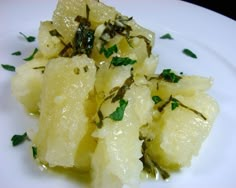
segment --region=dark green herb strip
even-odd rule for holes
[[[35,54],[39,51],[37,50],[39,49],[35,48],[32,54],[28,57],[23,59],[24,60],[26,61],[30,61],[34,58]]]
[[[149,58],[150,57],[152,49],[151,42],[149,39],[142,35],[139,35],[130,37],[131,38],[137,37],[141,39],[143,39],[146,44],[146,47]]]
[[[126,101],[123,99],[122,98],[119,102],[119,107],[117,107],[115,111],[109,115],[109,119],[110,118],[115,121],[121,121],[123,118],[125,109],[128,104],[128,101]]]
[[[203,120],[207,120],[207,118],[200,112],[196,110],[185,105],[178,100],[174,98],[172,98],[172,102],[174,100],[178,102],[179,106],[181,106],[191,111],[200,116]]]
[[[175,83],[179,82],[180,79],[182,79],[182,77],[177,75],[173,72],[172,73],[171,69],[164,69],[163,71],[159,76],[159,78],[163,79],[168,82]]]
[[[11,65],[5,64],[1,64],[2,68],[9,71],[15,72],[15,67]]]
[[[203,120],[207,120],[207,118],[200,112],[194,109],[187,106],[181,102],[177,99],[172,97],[171,95],[168,100],[169,101],[166,101],[163,105],[158,108],[158,109],[161,113],[167,105],[171,102],[171,109],[173,110],[177,108],[179,106],[180,106],[187,109],[191,111],[197,115],[199,115]]]
[[[20,144],[26,140],[27,139],[28,139],[27,133],[26,132],[22,135],[14,135],[11,139],[13,147],[14,146],[16,146]]]
[[[125,80],[124,84],[121,86],[117,92],[117,93],[112,99],[112,103],[117,102],[115,101],[121,100],[124,96],[126,92],[134,82],[133,75],[132,73],[131,76]]]
[[[183,49],[183,51],[182,52],[186,55],[188,56],[196,59],[197,57],[197,55],[190,50],[188,49]]]
[[[51,30],[49,32],[51,36],[62,37],[62,35],[55,29]]]
[[[32,146],[32,154],[34,159],[38,158],[37,157],[37,147]]]
[[[10,55],[20,56],[21,54],[21,52],[19,51],[15,51],[17,52],[14,52]]]
[[[168,33],[163,35],[159,38],[162,39],[166,39],[173,40],[174,38]]]
[[[158,96],[152,96],[152,99],[156,105],[158,103],[163,100]]]
[[[100,53],[104,53],[105,57],[108,58],[114,53],[117,53],[118,51],[117,45],[116,44],[112,46],[107,49],[103,46],[105,45],[102,45],[102,46],[99,53],[102,54]]]
[[[31,42],[35,41],[35,37],[33,36],[27,36],[21,32],[18,32],[29,42]]]
[[[94,38],[94,30],[90,28],[91,26],[91,24],[89,20],[89,15],[90,9],[88,5],[86,5],[86,18],[79,16],[78,15],[75,19],[79,24],[78,28],[75,35],[74,42],[74,51],[73,55],[81,54],[85,54],[89,56],[90,56],[91,53],[93,48]]]
[[[130,65],[131,65],[137,62],[136,60],[133,60],[127,57],[119,57],[115,56],[117,57],[113,57],[111,63],[112,65],[116,66],[120,66],[125,65],[123,66]]]
[[[156,162],[153,159],[152,161],[151,155],[150,157],[146,150],[147,148],[147,144],[145,144],[149,141],[148,140],[147,138],[143,138],[144,142],[142,144],[142,152],[143,156],[142,156],[141,160],[143,164],[143,170],[147,172],[150,175],[155,178],[156,178],[157,170],[158,170],[161,176],[164,180],[168,179],[170,176],[170,174],[165,170]]]
[[[176,109],[179,105],[179,101],[177,99],[173,98],[171,100],[171,108],[172,110]]]

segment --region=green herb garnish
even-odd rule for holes
[[[1,64],[2,68],[6,70],[14,72],[15,71],[15,67],[11,65],[5,64]]]
[[[21,32],[18,32],[29,42],[31,42],[35,41],[35,37],[33,36],[27,36]]]
[[[125,66],[130,64],[130,65],[135,63],[138,61],[134,60],[133,60],[127,57],[119,57],[115,56],[117,57],[113,57],[111,63],[112,65],[116,66],[120,66],[124,65]]]
[[[197,57],[197,55],[190,50],[188,49],[183,49],[183,51],[182,52],[186,55],[188,56],[196,59]]]
[[[162,99],[158,96],[152,96],[152,100],[153,100],[155,104],[159,103]]]
[[[109,115],[109,119],[110,118],[115,121],[121,121],[123,118],[125,109],[128,104],[128,101],[126,101],[123,99],[122,98],[119,102],[119,107],[117,107],[115,111]]]
[[[55,29],[51,30],[49,32],[51,36],[62,37],[62,35]]]
[[[172,73],[171,69],[164,69],[163,72],[158,76],[161,78],[165,80],[166,81],[174,83],[176,83],[183,77],[181,77],[177,75],[173,72]]]
[[[179,105],[179,101],[177,99],[173,98],[171,100],[171,108],[172,110],[176,109]]]
[[[11,139],[13,147],[14,146],[16,146],[20,144],[26,140],[27,139],[28,139],[27,133],[26,132],[22,135],[14,135]]]
[[[87,4],[86,6],[86,14],[87,14],[86,18],[79,16],[78,15],[75,19],[79,24],[78,28],[75,35],[74,42],[74,47],[75,47],[73,56],[74,55],[81,54],[87,54],[89,57],[91,53],[93,48],[94,38],[94,30],[90,28],[91,26],[91,24],[89,20],[89,14],[90,10]]]
[[[19,51],[15,51],[17,52],[14,52],[10,55],[20,56],[21,54],[21,52]]]
[[[100,54],[103,53],[104,53],[105,57],[108,58],[114,53],[117,53],[118,51],[117,45],[116,44],[112,46],[107,49],[104,47],[104,46],[103,44],[100,50]]]
[[[30,61],[34,58],[35,54],[39,51],[37,50],[39,49],[35,48],[32,54],[28,57],[22,60],[29,61]]]
[[[32,146],[32,150],[33,158],[36,159],[37,157],[37,147]]]
[[[174,38],[168,33],[166,34],[164,34],[164,35],[159,38],[161,39],[166,39],[173,40]]]

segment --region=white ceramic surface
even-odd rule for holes
[[[202,146],[199,156],[194,158],[191,166],[172,176],[169,182],[159,181],[155,182],[151,181],[142,182],[141,187],[146,188],[146,187],[177,188],[199,187],[203,188],[210,187],[221,188],[223,187],[232,188],[236,186],[236,181],[234,173],[236,168],[236,115],[235,111],[236,99],[236,61],[236,36],[236,22],[226,17],[203,8],[180,1],[174,0],[105,0],[106,3],[114,6],[123,13],[129,16],[133,16],[140,24],[152,30],[156,33],[156,43],[153,52],[159,54],[160,60],[157,72],[161,72],[163,68],[170,68],[186,74],[194,74],[214,78],[214,83],[209,92],[218,102],[220,107],[220,113],[209,136]],[[27,115],[11,94],[10,87],[10,80],[14,73],[4,70],[0,67],[0,187],[8,188],[21,187],[68,188],[84,186],[79,177],[53,173],[49,171],[41,171],[32,158],[30,147],[30,143],[25,143],[19,146],[12,148],[10,139],[12,135],[22,133],[27,129],[36,126],[36,121]],[[37,44],[37,42],[31,43],[27,43],[19,36],[19,32],[36,36],[40,21],[46,20],[50,19],[56,4],[56,0],[46,1],[48,0],[23,0],[19,1],[15,0],[0,0],[0,64],[11,64],[17,66],[23,63],[22,58],[28,56]],[[198,55],[198,59],[193,59],[182,54],[182,48],[189,48]],[[168,32],[173,36],[175,40],[162,40],[158,37]],[[12,56],[11,53],[19,50],[23,52],[20,57]]]

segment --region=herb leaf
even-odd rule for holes
[[[105,57],[108,58],[114,53],[117,53],[118,51],[117,45],[116,44],[107,49],[104,47],[104,46],[103,44],[100,50],[100,54],[103,53],[104,53]]]
[[[37,147],[32,146],[32,150],[33,158],[36,159],[37,157]]]
[[[136,60],[133,60],[127,57],[119,57],[115,56],[117,57],[113,57],[111,63],[112,65],[116,66],[120,66],[124,65],[125,66],[131,64],[133,64],[137,62]]]
[[[186,55],[188,56],[196,59],[197,57],[197,55],[190,50],[188,49],[183,49],[183,51],[182,52]]]
[[[162,99],[158,96],[152,96],[152,100],[153,100],[155,104],[159,103]]]
[[[21,32],[18,32],[29,42],[31,42],[35,41],[35,37],[33,36],[27,36]]]
[[[172,73],[171,69],[164,69],[163,71],[159,76],[159,77],[164,79],[166,81],[174,83],[180,82],[178,81],[183,77],[176,75],[173,71]]]
[[[171,100],[171,108],[172,110],[176,109],[179,105],[179,101],[177,99],[173,98]]]
[[[16,146],[20,144],[25,141],[28,137],[26,132],[22,135],[14,135],[11,139],[13,147],[14,146]]]
[[[20,56],[21,54],[21,52],[19,51],[15,51],[17,52],[14,52],[10,55]]]
[[[117,107],[115,111],[109,115],[109,119],[110,118],[115,121],[121,121],[123,118],[125,109],[128,104],[128,101],[126,101],[123,99],[122,98],[119,102],[119,107]]]
[[[23,60],[28,61],[32,60],[34,57],[34,55],[39,51],[37,50],[39,49],[35,48],[32,54],[28,57],[23,59]]]
[[[173,40],[174,38],[168,33],[163,35],[159,38],[162,39],[166,39]]]
[[[11,65],[5,64],[1,64],[2,68],[9,71],[15,72],[15,67]]]

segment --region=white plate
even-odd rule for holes
[[[146,0],[132,1],[118,0],[114,1],[110,0],[106,0],[107,3],[114,6],[123,13],[129,16],[133,16],[140,24],[152,30],[156,33],[156,42],[154,52],[159,54],[160,58],[160,63],[157,71],[160,71],[164,68],[171,68],[178,71],[182,71],[186,74],[195,74],[214,78],[214,84],[212,88],[209,92],[218,102],[220,106],[220,113],[209,136],[203,145],[198,157],[193,158],[191,167],[184,169],[180,172],[173,175],[169,182],[158,181],[156,182],[147,181],[142,183],[141,187],[161,187],[165,188],[210,187],[222,188],[223,186],[228,188],[235,187],[236,181],[234,174],[236,167],[235,156],[236,158],[236,151],[235,147],[236,141],[236,116],[235,112],[236,98],[236,89],[235,85],[236,81],[236,39],[235,35],[236,31],[236,22],[226,17],[203,8],[198,7],[181,1],[167,0]],[[69,188],[83,186],[76,176],[57,174],[47,171],[41,172],[31,156],[30,144],[26,143],[14,148],[11,145],[11,140],[12,135],[22,133],[28,128],[36,125],[36,121],[25,114],[22,108],[11,95],[10,86],[10,79],[15,74],[1,69],[0,70],[0,187],[8,188],[17,187],[43,187],[47,188],[52,187],[65,187]],[[18,32],[36,36],[40,20],[41,21],[50,19],[56,4],[55,0],[51,1],[43,0],[39,1],[25,0],[13,0],[9,1],[1,1],[0,12],[0,64],[6,64],[19,65],[23,63],[22,58],[28,56],[37,44],[35,43],[27,43],[20,37]],[[182,54],[182,48],[189,48],[198,55],[198,59],[193,59]],[[175,38],[172,41],[159,39],[159,37],[168,32]],[[23,53],[20,57],[12,56],[11,53],[20,49]]]

